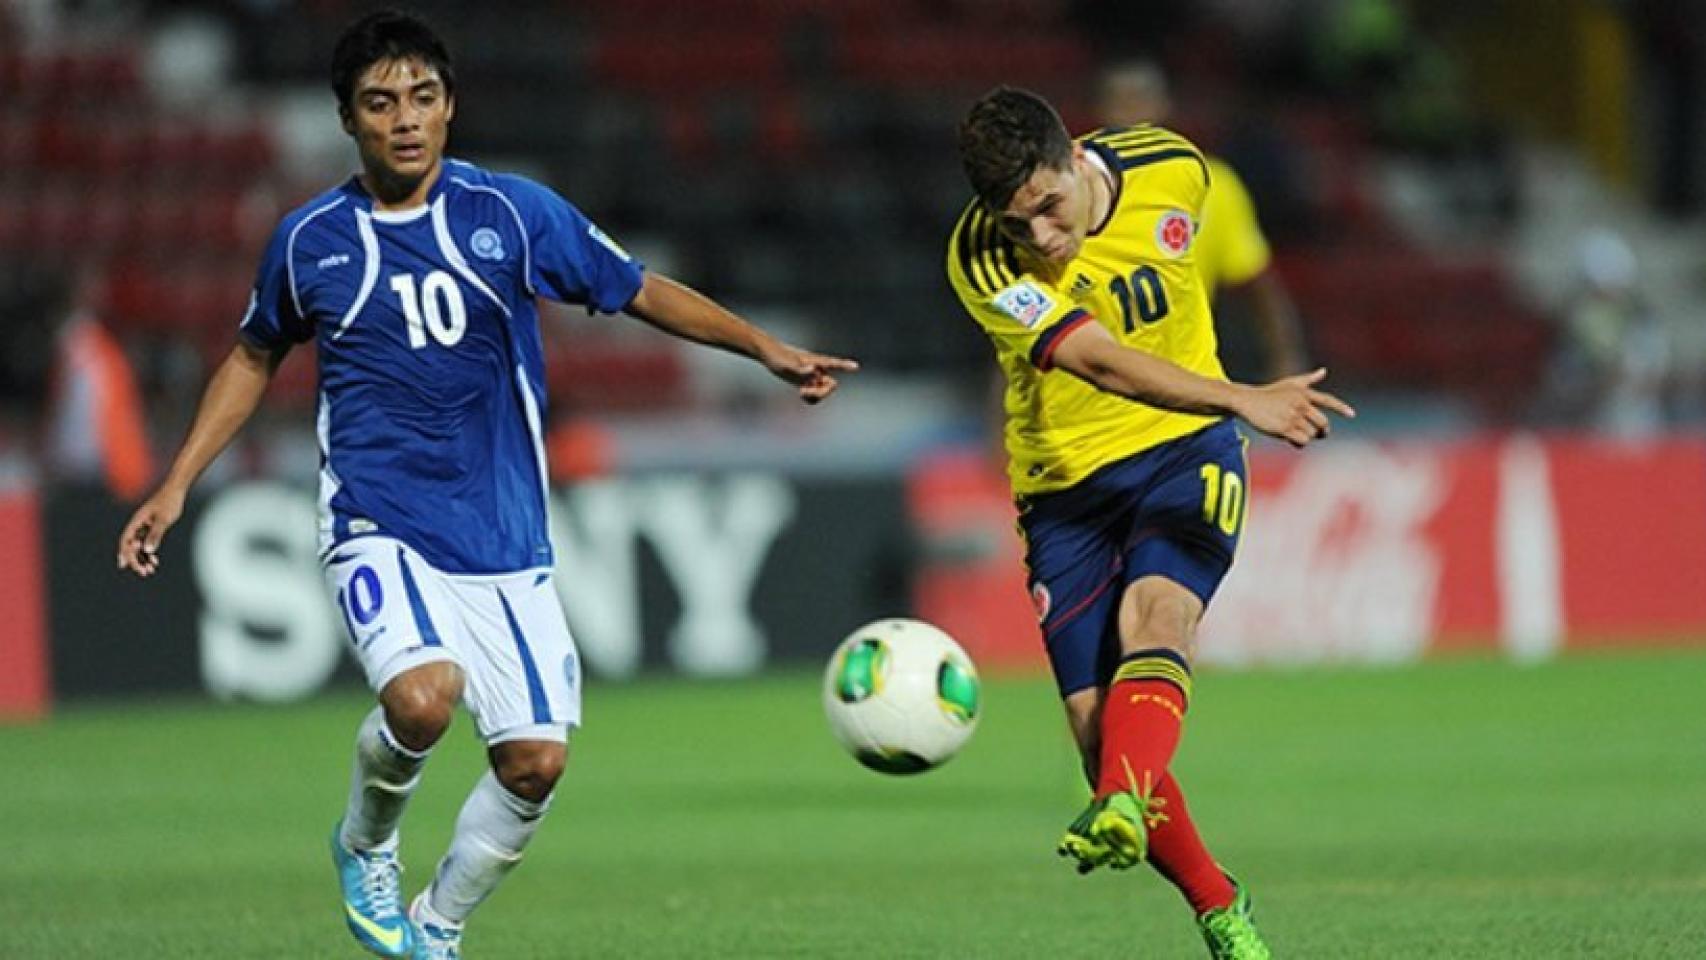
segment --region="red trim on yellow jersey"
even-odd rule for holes
[[[1057,322],[1039,335],[1033,345],[1031,353],[1034,366],[1041,371],[1052,370],[1052,356],[1059,344],[1069,333],[1093,319],[1089,313],[1082,309],[1075,309],[1064,316]]]

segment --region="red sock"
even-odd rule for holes
[[[1095,792],[1097,799],[1124,791],[1134,791],[1148,797],[1163,778],[1178,743],[1191,683],[1189,670],[1181,656],[1171,649],[1157,648],[1129,654],[1118,667],[1104,703],[1101,724],[1100,764]]]
[[[1205,848],[1189,814],[1181,788],[1170,772],[1161,778],[1152,795],[1157,812],[1166,817],[1148,831],[1148,859],[1154,868],[1177,887],[1197,914],[1231,905],[1237,895],[1234,887]]]

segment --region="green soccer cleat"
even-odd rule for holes
[[[1133,793],[1121,792],[1093,801],[1070,826],[1057,847],[1060,856],[1076,859],[1078,870],[1082,875],[1104,865],[1117,869],[1126,869],[1142,862],[1147,853],[1147,829],[1165,819],[1152,805],[1145,804]]]
[[[1227,907],[1207,911],[1198,917],[1198,924],[1213,960],[1271,960],[1271,954],[1256,928],[1250,899],[1243,886],[1229,876],[1236,891],[1235,901]]]
[[[1057,846],[1057,853],[1062,857],[1076,859],[1076,870],[1081,874],[1086,874],[1107,862],[1108,852],[1107,847],[1090,836],[1090,826],[1102,805],[1100,801],[1093,800],[1069,826]]]

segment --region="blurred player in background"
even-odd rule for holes
[[[456,77],[446,47],[424,23],[406,14],[383,12],[358,20],[338,39],[331,70],[339,117],[359,152],[361,172],[285,217],[271,238],[234,351],[214,373],[185,443],[160,489],[138,508],[118,539],[118,565],[145,577],[157,570],[160,541],[180,515],[190,486],[256,409],[274,369],[291,346],[313,339],[318,349],[321,543],[325,577],[380,705],[359,726],[347,810],[330,838],[349,928],[362,945],[380,956],[457,957],[463,923],[520,858],[549,805],[566,757],[566,735],[580,720],[581,677],[575,648],[550,581],[542,350],[534,297],[540,296],[603,313],[626,312],[678,337],[752,357],[811,403],[827,398],[854,363],[785,345],[682,284],[646,270],[569,203],[538,183],[442,157],[455,106]],[[488,746],[490,769],[472,789],[435,876],[403,915],[397,854],[399,822],[428,755],[461,700]]]
[[[1210,857],[1195,830],[1170,764],[1189,702],[1194,629],[1231,563],[1243,522],[1247,482],[1243,439],[1232,418],[1301,447],[1329,434],[1328,411],[1354,416],[1350,406],[1318,388],[1323,369],[1256,387],[1227,381],[1220,366],[1206,288],[1195,263],[1195,237],[1211,185],[1207,159],[1185,138],[1151,125],[1101,131],[1075,142],[1052,107],[1034,94],[1002,87],[974,103],[958,129],[960,159],[976,196],[953,230],[946,265],[955,294],[992,340],[1005,379],[1006,445],[1032,593],[1054,675],[1093,790],[1091,803],[1069,827],[1058,848],[1085,872],[1104,865],[1126,869],[1146,859],[1184,892],[1214,957],[1250,960],[1269,956],[1252,921],[1248,896]]]
[[[55,306],[62,316],[57,330],[51,392],[47,418],[46,461],[54,477],[86,483],[98,480],[119,502],[132,501],[144,494],[155,473],[142,400],[134,370],[119,340],[92,306],[96,298],[87,277],[75,282],[66,302]]]
[[[1211,182],[1192,252],[1210,304],[1217,305],[1217,295],[1223,291],[1241,299],[1253,316],[1264,350],[1267,377],[1274,380],[1306,370],[1306,350],[1295,306],[1271,262],[1271,251],[1247,188],[1232,167],[1216,156],[1205,155]],[[1099,74],[1095,98],[1100,122],[1107,129],[1166,123],[1173,109],[1167,83],[1159,67],[1145,59],[1108,64]]]

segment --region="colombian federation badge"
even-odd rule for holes
[[[1174,258],[1182,256],[1189,250],[1194,236],[1194,226],[1190,217],[1182,210],[1171,210],[1162,215],[1156,227],[1156,242],[1164,254]]]

